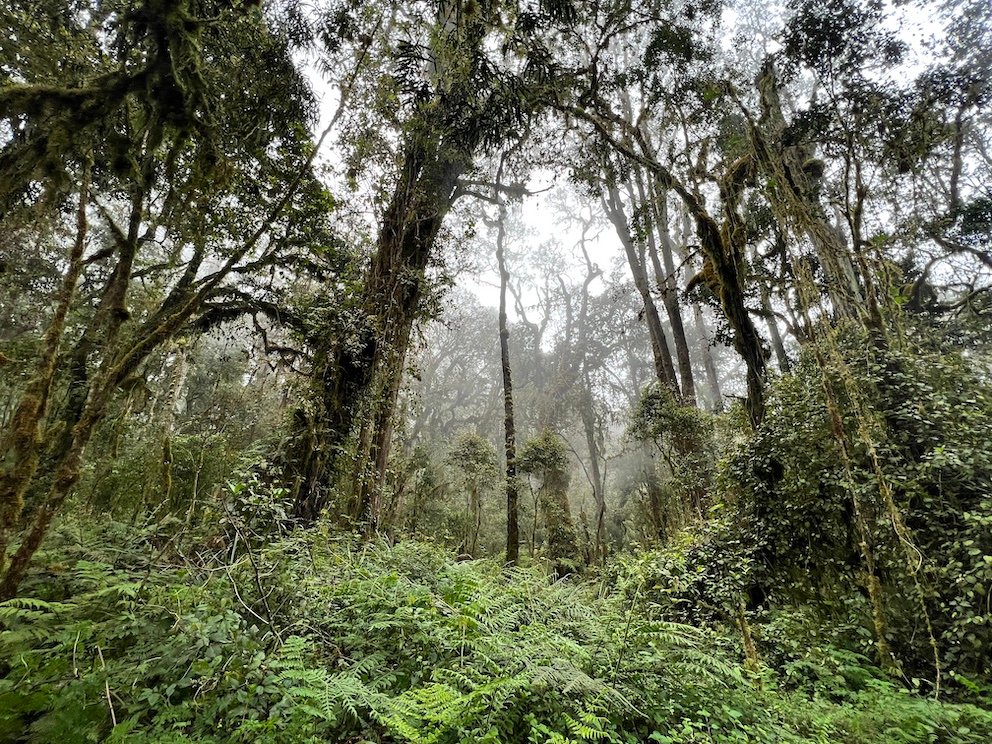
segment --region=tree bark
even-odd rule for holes
[[[618,190],[615,185],[609,185],[609,199],[603,202],[608,217],[613,224],[624,247],[635,285],[641,297],[652,347],[656,376],[659,382],[679,395],[674,366],[659,314],[651,293],[644,264],[638,253],[624,213]]]
[[[89,195],[89,167],[83,171],[76,217],[76,236],[69,252],[67,269],[55,303],[55,311],[44,338],[36,372],[26,387],[11,418],[10,425],[0,442],[0,462],[8,463],[0,473],[0,573],[5,569],[8,537],[16,525],[24,508],[24,497],[38,468],[41,423],[45,416],[52,385],[55,376],[57,355],[65,328],[65,324],[83,266],[82,258],[88,229],[87,210]]]
[[[584,231],[580,244],[586,266],[586,275],[583,285],[579,316],[579,350],[581,354],[580,371],[582,385],[580,395],[580,413],[590,459],[590,478],[596,510],[595,554],[598,561],[605,563],[606,558],[605,537],[604,533],[606,504],[605,499],[605,479],[601,466],[602,451],[601,440],[597,430],[593,396],[592,379],[590,373],[589,312],[590,286],[602,273],[598,266],[593,262],[587,249]]]
[[[575,561],[579,554],[577,536],[571,514],[567,491],[568,487],[568,473],[552,469],[544,470],[540,493],[540,507],[545,523],[547,555],[551,563],[552,575],[556,580],[571,572],[569,564]]]
[[[648,231],[648,253],[651,261],[656,283],[668,316],[678,363],[679,377],[683,402],[692,406],[697,406],[694,378],[692,370],[691,359],[678,297],[678,285],[673,253],[674,245],[668,230],[668,213],[664,195],[649,194],[643,183],[643,175],[638,167],[636,182],[641,202],[652,214],[651,225],[652,229]],[[658,243],[659,239],[661,243],[663,267],[659,258]]]
[[[500,277],[500,294],[498,318],[504,409],[504,439],[507,517],[506,550],[506,564],[515,565],[519,562],[519,485],[516,472],[516,442],[512,374],[509,346],[510,333],[507,316],[507,296],[509,277],[505,254],[505,208],[501,203],[497,229],[496,256]]]
[[[364,531],[376,530],[378,494],[385,471],[394,405],[403,371],[403,365],[423,291],[424,276],[441,223],[454,201],[457,181],[468,161],[443,140],[428,143],[411,135],[397,185],[384,217],[366,283],[356,310],[357,330],[350,338],[327,337],[315,363],[319,413],[308,429],[294,490],[295,516],[308,523],[316,519],[326,505],[335,475],[335,464],[362,407],[373,423],[366,444],[360,441],[359,466],[369,462],[371,475],[356,484],[358,496],[352,516],[362,522]]]
[[[117,386],[115,357],[104,358],[87,398],[80,420],[72,426],[67,446],[59,457],[53,483],[39,505],[35,508],[31,523],[18,548],[14,553],[0,582],[0,601],[13,597],[26,572],[31,559],[39,547],[54,517],[80,478],[83,454],[96,426],[104,417],[107,404]],[[138,250],[138,241],[145,190],[142,186],[136,186],[133,193],[128,233],[124,240],[119,241],[119,258],[105,287],[98,315],[103,321],[103,344],[108,350],[114,348],[122,325],[127,317],[126,300],[134,260]]]

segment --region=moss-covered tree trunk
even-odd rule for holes
[[[540,505],[545,527],[545,544],[546,554],[550,562],[553,577],[558,578],[574,572],[579,555],[577,536],[571,514],[567,492],[568,484],[568,473],[555,470],[548,470],[545,475],[541,488]]]
[[[366,437],[358,437],[355,494],[351,517],[361,520],[366,530],[376,530],[378,514],[378,493],[385,471],[393,412],[410,337],[423,294],[425,274],[443,220],[454,200],[456,183],[468,160],[438,138],[426,143],[419,135],[411,135],[393,195],[385,213],[367,279],[356,304],[354,333],[321,338],[315,365],[316,402],[319,408],[306,433],[294,483],[295,516],[305,521],[314,521],[325,507],[335,482],[337,460],[353,431],[358,415],[367,416],[370,425]]]
[[[722,214],[720,224],[708,213],[699,199],[682,189],[680,194],[695,222],[697,235],[704,257],[703,278],[718,299],[724,314],[733,331],[733,346],[745,363],[747,392],[746,407],[749,420],[754,429],[760,425],[765,413],[764,385],[767,371],[765,354],[761,338],[745,302],[747,269],[746,256],[746,229],[738,209],[743,189],[753,174],[754,163],[750,157],[745,157],[730,166],[719,182]]]
[[[760,120],[752,132],[754,148],[760,168],[764,171],[769,183],[767,194],[773,210],[780,221],[809,239],[825,272],[827,292],[835,313],[840,316],[855,319],[860,318],[865,305],[865,297],[849,246],[843,233],[829,221],[820,199],[820,183],[823,176],[823,162],[817,160],[812,145],[788,145],[786,134],[787,124],[782,109],[774,67],[769,61],[762,70],[757,81],[762,111]]]
[[[10,426],[0,439],[0,463],[4,463],[0,475],[0,573],[5,569],[9,534],[16,528],[25,504],[24,497],[36,473],[40,457],[41,424],[45,416],[56,371],[57,356],[65,328],[66,320],[83,266],[83,255],[88,227],[87,214],[89,195],[89,169],[84,172],[79,196],[76,220],[76,236],[69,253],[66,272],[55,302],[55,310],[44,337],[36,371],[23,392],[11,418]]]
[[[721,210],[719,222],[708,210],[700,195],[692,191],[667,167],[657,159],[642,133],[611,111],[604,101],[594,113],[576,106],[564,106],[565,110],[590,123],[617,152],[647,168],[657,179],[660,187],[675,192],[693,221],[705,263],[699,279],[706,282],[720,302],[724,314],[734,333],[733,343],[746,365],[748,419],[756,429],[764,417],[764,386],[766,367],[761,339],[745,303],[746,263],[744,253],[746,245],[746,230],[738,211],[743,189],[754,175],[754,157],[747,156],[733,163],[719,181]],[[618,137],[610,125],[618,127],[625,138]],[[636,150],[625,137],[632,138],[640,151]],[[673,372],[671,389],[676,390]],[[613,211],[610,204],[606,202],[607,212]],[[617,201],[611,194],[611,201]]]
[[[545,526],[544,554],[549,562],[553,577],[558,578],[574,571],[579,557],[578,540],[570,509],[568,497],[569,471],[569,458],[562,438],[547,428],[526,443],[520,457],[520,469],[539,479],[534,515],[535,531],[539,515]]]
[[[62,439],[63,445],[54,455],[55,467],[52,482],[31,515],[29,525],[17,549],[10,558],[0,582],[0,601],[14,596],[31,560],[48,530],[54,517],[80,478],[83,455],[95,428],[106,414],[106,407],[119,381],[116,372],[115,358],[111,356],[103,360],[92,385],[88,388],[84,406],[78,421],[67,422],[68,436]],[[100,329],[100,342],[103,348],[110,350],[115,348],[123,323],[128,317],[126,302],[134,262],[138,249],[140,225],[145,189],[137,185],[132,196],[131,215],[127,236],[118,236],[118,260],[105,286],[94,326]]]
[[[775,355],[780,372],[787,373],[791,370],[791,365],[785,349],[784,341],[771,302],[771,295],[766,282],[761,281],[760,287],[761,307],[764,314],[772,349]]]
[[[519,560],[519,486],[516,470],[516,435],[511,363],[509,347],[510,334],[507,315],[507,292],[510,277],[505,255],[505,207],[501,205],[497,230],[496,256],[500,279],[500,295],[498,317],[500,351],[504,409],[504,439],[507,522],[505,559],[507,564],[516,565]]]

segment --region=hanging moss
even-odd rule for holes
[[[568,497],[569,473],[569,460],[563,440],[551,431],[546,429],[524,444],[517,461],[518,471],[533,475],[539,479],[539,504],[545,526],[545,554],[551,564],[553,576],[558,577],[574,572],[580,558],[577,535],[571,515]]]

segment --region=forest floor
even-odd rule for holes
[[[749,669],[733,627],[690,627],[665,620],[637,572],[619,564],[595,578],[550,581],[539,568],[505,569],[492,560],[458,562],[450,551],[422,542],[365,542],[316,530],[267,542],[238,527],[218,536],[163,535],[180,524],[137,527],[77,517],[58,528],[20,597],[0,606],[0,740],[34,742],[551,742],[935,742],[985,744],[992,740],[992,714],[982,705],[938,701],[913,693],[856,653],[826,644],[783,655],[770,648],[771,635],[756,627],[759,667]]]

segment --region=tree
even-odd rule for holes
[[[519,486],[517,478],[516,447],[516,427],[514,409],[512,374],[509,343],[510,333],[507,317],[507,294],[510,277],[505,254],[505,231],[506,209],[502,202],[499,206],[496,246],[496,258],[500,279],[500,292],[498,317],[501,369],[504,405],[504,441],[507,517],[506,546],[505,558],[508,565],[516,565],[519,559]]]
[[[552,3],[516,14],[509,29],[502,26],[500,3],[475,4],[463,10],[457,2],[441,2],[422,31],[427,43],[404,42],[396,54],[400,72],[396,85],[407,100],[408,116],[403,120],[397,173],[389,202],[380,223],[375,247],[359,293],[343,321],[344,328],[327,329],[317,337],[314,370],[316,408],[294,488],[297,516],[309,522],[317,517],[327,503],[338,457],[349,436],[354,435],[357,477],[350,512],[366,531],[377,530],[380,488],[387,464],[394,411],[414,322],[419,316],[426,291],[425,272],[436,253],[436,241],[445,218],[460,195],[459,179],[471,169],[475,156],[509,141],[534,112],[538,98],[530,93],[548,80],[550,57],[538,34],[542,29],[569,22],[574,12],[567,3]],[[499,32],[506,34],[505,61],[514,60],[513,67],[499,68],[489,57],[483,45],[488,35]],[[364,421],[356,432],[355,422],[359,414]]]
[[[0,567],[6,565],[0,595],[11,597],[53,519],[79,480],[87,446],[118,390],[163,343],[216,317],[244,312],[255,299],[230,278],[274,268],[298,255],[301,239],[317,235],[294,230],[294,220],[306,212],[316,226],[328,207],[309,170],[315,153],[306,130],[310,96],[291,61],[287,39],[267,27],[262,17],[226,7],[198,8],[177,0],[159,4],[134,3],[95,7],[75,16],[50,8],[51,33],[70,46],[71,71],[60,73],[50,59],[21,56],[0,94],[0,114],[14,135],[0,149],[0,217],[20,236],[30,232],[33,219],[68,238],[65,277],[54,297],[55,312],[44,328],[35,366],[0,441],[4,465],[0,480]],[[9,24],[30,37],[36,33],[31,16],[18,4],[6,14]],[[34,507],[19,547],[9,556],[9,536],[20,521],[27,497]],[[271,191],[258,189],[259,179],[280,184]],[[155,288],[140,298],[135,294],[150,286]],[[270,75],[256,75],[262,65]]]
[[[569,464],[566,447],[560,437],[546,429],[535,437],[527,441],[521,451],[518,461],[519,471],[532,475],[538,479],[539,503],[544,522],[546,554],[551,564],[552,573],[556,578],[574,572],[578,553],[577,539],[568,500]]]
[[[753,167],[747,159],[727,160],[719,177],[713,179],[716,206],[711,208],[695,180],[697,173],[706,172],[708,141],[693,146],[678,159],[681,173],[663,159],[645,134],[647,119],[667,106],[681,116],[671,115],[663,125],[685,120],[683,106],[709,107],[707,74],[701,64],[712,57],[713,46],[694,40],[692,23],[683,26],[673,18],[650,26],[646,18],[657,18],[648,11],[627,29],[623,14],[611,15],[611,6],[604,6],[603,30],[578,80],[574,102],[558,103],[559,110],[592,127],[592,131],[619,159],[616,164],[608,157],[599,159],[607,168],[604,181],[615,189],[620,168],[641,167],[653,182],[644,192],[678,198],[693,222],[704,261],[703,270],[689,285],[705,283],[717,299],[733,334],[733,344],[747,366],[748,411],[752,425],[758,426],[764,413],[763,390],[766,368],[763,344],[746,305],[747,283],[746,240],[740,203],[753,175]],[[641,58],[631,59],[621,51],[618,39],[626,34],[643,42]],[[667,364],[662,376],[674,378],[674,365]],[[630,108],[633,101],[638,101],[643,109],[636,116]],[[692,22],[705,24],[705,14],[698,14]],[[598,62],[605,56],[613,61],[609,67]],[[611,194],[616,215],[618,195]]]
[[[495,460],[495,450],[489,441],[473,433],[463,433],[452,444],[448,454],[448,461],[460,474],[468,496],[468,505],[466,527],[464,538],[464,551],[473,556],[477,555],[477,549],[482,520],[482,493],[498,473]]]

